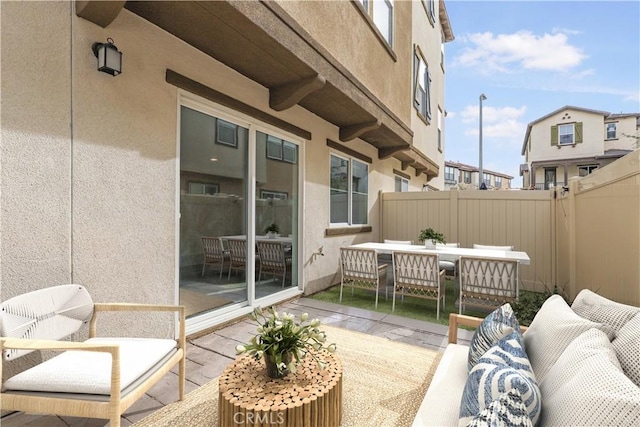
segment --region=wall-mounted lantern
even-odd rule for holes
[[[113,44],[114,42],[111,38],[107,38],[107,43],[103,43],[97,42],[92,44],[92,49],[95,55],[98,59],[98,70],[109,74],[115,76],[121,73],[122,67],[122,52],[118,51],[117,47]]]

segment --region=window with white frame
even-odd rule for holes
[[[430,92],[430,87],[431,79],[429,74],[429,70],[423,57],[420,51],[416,48],[414,52],[414,106],[420,115],[429,123],[431,119]]]
[[[373,0],[373,12],[372,16],[374,23],[384,38],[391,47],[393,44],[393,8],[394,10],[393,0]]]
[[[406,178],[399,176],[395,175],[395,192],[407,192],[408,190],[409,182]]]
[[[485,185],[490,186],[491,184],[491,178],[490,174],[486,173],[483,173],[483,181]]]
[[[422,0],[422,2],[427,12],[427,15],[431,24],[434,25],[435,23],[435,8],[436,10],[435,0]]]
[[[275,160],[279,160],[290,163],[295,164],[297,163],[297,146],[287,141],[268,135],[266,145],[266,157]]]
[[[445,38],[444,33],[441,32],[441,49],[440,64],[443,70],[444,70],[445,58]]]
[[[558,125],[558,144],[561,145],[573,144],[575,139],[574,138],[574,124],[572,123],[570,124],[564,124]]]
[[[598,165],[579,165],[578,168],[579,176],[582,177],[586,176],[590,174],[598,168]]]
[[[498,188],[502,187],[502,177],[498,176],[495,176],[495,187],[499,187]]]
[[[368,165],[352,158],[345,158],[332,154],[330,163],[330,220],[331,224],[367,224],[368,220]]]
[[[607,140],[611,139],[615,139],[617,138],[617,134],[616,132],[617,128],[617,124],[615,123],[607,123],[606,126],[606,138]]]
[[[464,174],[464,182],[470,185],[472,176],[471,171],[465,171]]]
[[[456,182],[455,175],[455,168],[449,166],[445,166],[445,182],[450,183],[454,183]]]

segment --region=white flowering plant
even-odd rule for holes
[[[237,354],[248,353],[258,360],[266,356],[270,357],[275,363],[279,373],[287,371],[296,373],[296,364],[300,362],[311,349],[317,351],[323,348],[332,353],[336,350],[336,343],[326,345],[326,333],[318,328],[321,322],[317,319],[308,321],[308,313],[303,313],[300,317],[300,322],[296,322],[295,315],[284,312],[280,315],[273,306],[268,309],[268,317],[259,306],[249,315],[258,325],[257,334],[253,336],[248,344],[236,346]],[[325,369],[325,362],[317,357],[316,353],[310,352],[321,369]]]

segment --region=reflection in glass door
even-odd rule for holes
[[[254,251],[247,251],[247,198],[249,129],[223,119],[182,105],[180,117],[180,244],[179,276],[180,304],[185,305],[189,317],[235,303],[248,300],[247,271],[247,255]]]
[[[297,238],[298,220],[298,146],[284,139],[257,130],[256,137],[256,170],[255,221],[257,256],[255,297],[260,298],[290,287],[297,287],[298,281],[296,268],[298,256]]]

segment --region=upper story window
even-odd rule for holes
[[[617,138],[617,134],[616,132],[617,128],[617,124],[615,123],[607,123],[606,126],[606,138],[607,140],[611,139],[615,139]]]
[[[427,15],[431,24],[434,25],[435,23],[435,8],[436,10],[435,0],[422,0],[422,2],[427,12]]]
[[[400,176],[395,175],[395,192],[407,192],[408,190],[409,181],[405,178]]]
[[[582,143],[582,122],[577,122],[575,123],[562,124],[551,126],[551,144],[559,147],[565,145],[572,145]]]
[[[352,158],[343,158],[331,153],[330,176],[330,220],[331,224],[367,224],[368,218],[368,165]]]
[[[266,149],[266,157],[270,159],[283,161],[294,164],[297,164],[297,146],[294,144],[272,136],[268,134],[267,138]]]
[[[438,127],[437,142],[438,150],[442,151],[442,116],[443,116],[442,112],[440,108],[438,108]]]
[[[455,168],[449,166],[445,166],[445,182],[450,183],[454,183],[456,182],[455,175]]]
[[[430,86],[431,80],[426,63],[419,50],[416,47],[414,54],[414,105],[420,116],[430,123],[431,117],[430,94]]]
[[[393,35],[394,27],[393,23],[394,19],[394,5],[393,0],[358,0],[366,12],[370,17],[380,33],[389,46],[393,46]]]
[[[490,174],[486,173],[483,173],[483,181],[485,185],[489,186],[491,183],[491,178]]]
[[[441,47],[440,64],[443,71],[444,71],[445,57],[445,38],[444,33],[441,32]]]
[[[464,174],[464,182],[470,185],[472,176],[471,171],[465,171]]]
[[[495,179],[495,186],[498,187],[502,187],[502,177],[496,176]]]

